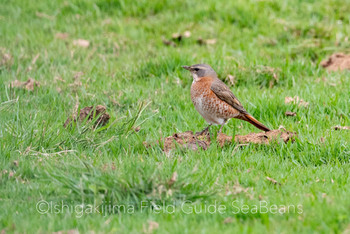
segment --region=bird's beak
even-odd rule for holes
[[[189,66],[182,66],[182,68],[183,68],[190,71],[191,67]]]

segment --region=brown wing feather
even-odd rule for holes
[[[225,83],[220,80],[216,78],[213,82],[211,86],[211,90],[215,93],[216,96],[233,107],[234,108],[241,112],[243,114],[247,114],[247,112],[244,108],[240,102],[231,91],[225,84]]]

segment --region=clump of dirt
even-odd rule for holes
[[[289,140],[293,142],[297,134],[293,132],[286,131],[282,129],[280,130],[273,130],[268,132],[252,133],[245,135],[237,135],[233,138],[232,136],[228,136],[222,133],[219,133],[216,140],[220,147],[231,144],[234,142],[241,144],[253,143],[254,144],[269,144],[270,142],[277,141],[281,138],[286,144]],[[208,149],[211,143],[209,132],[199,133],[194,134],[192,131],[187,131],[183,133],[177,133],[164,139],[164,146],[163,150],[167,153],[171,150],[175,148],[177,145],[184,149],[197,150],[201,148],[204,150]]]
[[[350,70],[350,55],[349,55],[342,53],[336,53],[332,55],[328,58],[329,59],[323,60],[320,64],[321,66],[329,71],[335,71]]]
[[[168,153],[171,149],[174,149],[178,144],[181,148],[193,150],[198,150],[198,146],[199,147],[205,150],[209,147],[210,143],[210,138],[209,133],[208,131],[201,133],[203,134],[197,133],[195,134],[191,131],[187,131],[183,133],[176,133],[171,136],[165,138],[164,141],[164,149],[163,147],[164,152]]]
[[[270,142],[277,141],[281,139],[286,143],[289,141],[294,141],[297,134],[293,132],[286,131],[282,129],[280,130],[273,130],[266,132],[255,133],[251,133],[247,135],[236,135],[235,138],[235,142],[242,144],[246,143],[265,144],[269,144]]]
[[[28,79],[28,80],[24,82],[17,80],[16,80],[12,82],[11,82],[10,86],[12,87],[23,88],[28,90],[29,91],[33,91],[35,87],[40,87],[40,83],[31,78]]]
[[[110,116],[107,112],[106,114],[106,107],[101,105],[97,105],[96,107],[92,106],[88,107],[86,107],[80,110],[79,116],[78,118],[74,117],[68,117],[64,124],[64,127],[71,126],[72,122],[76,122],[78,120],[77,119],[81,122],[85,120],[90,121],[97,117],[98,117],[96,121],[95,126],[99,125],[103,126],[107,124],[110,118]]]

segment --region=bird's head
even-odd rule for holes
[[[205,64],[194,64],[196,65],[188,66],[183,66],[181,67],[191,72],[192,75],[195,82],[198,78],[205,77],[217,77],[217,75],[216,73],[209,65]]]

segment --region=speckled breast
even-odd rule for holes
[[[217,97],[210,87],[213,80],[213,78],[209,77],[202,77],[192,83],[191,90],[191,98],[196,110],[201,114],[208,123],[220,125],[224,123],[227,119],[233,118],[239,115],[239,111],[238,111],[228,104]]]

